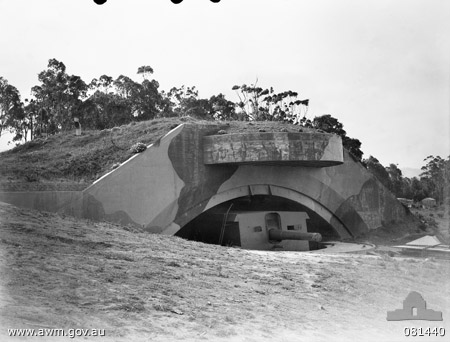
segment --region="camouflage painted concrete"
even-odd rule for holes
[[[206,125],[182,124],[163,137],[158,145],[152,145],[145,151],[135,156],[110,173],[101,178],[83,192],[81,207],[84,217],[138,225],[151,232],[167,234],[174,234],[182,227],[203,212],[223,202],[244,196],[261,194],[278,196],[293,200],[311,209],[332,225],[342,238],[356,236],[387,223],[398,222],[406,219],[406,210],[378,180],[344,150],[339,136],[327,134],[290,133],[256,133],[236,135],[215,135],[224,127],[214,124]]]
[[[250,164],[259,165],[264,164],[319,167],[338,165],[343,163],[342,154],[342,143],[339,136],[319,133],[292,133],[276,132],[274,133],[260,133],[230,134],[209,136],[203,137],[203,152],[204,162],[206,165],[223,164]]]

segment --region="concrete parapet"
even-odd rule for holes
[[[204,163],[208,165],[217,164],[263,164],[320,167],[335,166],[343,163],[343,152],[342,141],[340,137],[336,135],[323,133],[286,133],[282,132],[266,133],[261,133],[255,133],[232,134],[205,136],[203,139],[203,153]]]

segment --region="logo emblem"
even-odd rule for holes
[[[436,321],[443,321],[442,312],[429,309],[426,308],[427,303],[419,293],[415,291],[411,291],[403,302],[403,308],[396,310],[387,312],[387,321],[419,320]]]

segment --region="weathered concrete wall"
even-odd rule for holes
[[[256,165],[243,163],[205,164],[203,142],[223,128],[217,125],[184,124],[177,127],[162,138],[159,145],[152,145],[94,183],[81,194],[61,195],[34,193],[25,198],[21,194],[0,196],[1,201],[43,210],[71,212],[75,215],[98,220],[105,220],[141,226],[154,233],[174,234],[183,226],[203,212],[220,203],[239,197],[258,194],[273,195],[291,199],[313,210],[333,226],[342,237],[356,236],[390,222],[406,220],[406,210],[378,180],[344,150],[340,156],[340,150],[335,147],[337,139],[331,135],[321,135],[320,140],[333,143],[316,144],[310,158],[312,162],[317,161],[319,155],[342,160],[343,164],[327,167],[305,167],[274,158],[269,165],[264,163]],[[317,151],[321,145],[324,149],[323,153]],[[307,163],[308,157],[302,157]]]
[[[77,217],[82,217],[82,209],[81,205],[82,191],[30,191],[28,192],[0,192],[0,202],[10,203],[16,206],[26,208],[44,211],[63,213],[69,215]]]
[[[338,165],[343,163],[343,150],[341,138],[336,135],[317,133],[292,133],[277,132],[273,133],[257,133],[231,134],[207,136],[203,138],[204,163],[209,165],[214,164],[249,164],[258,165],[264,163],[272,164],[281,162],[291,165],[319,167]]]

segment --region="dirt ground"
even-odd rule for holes
[[[366,254],[340,254],[250,251],[204,244],[169,236],[153,235],[117,225],[80,220],[55,214],[27,210],[0,203],[0,341],[216,341],[445,341],[450,334],[450,259],[391,257],[380,249]],[[390,322],[386,320],[387,311],[399,309],[410,291],[419,291],[427,302],[428,308],[443,311],[443,321],[410,321]],[[46,328],[67,329],[105,329],[105,337],[9,337],[7,328],[37,329]],[[405,337],[404,327],[444,327],[447,337]]]

